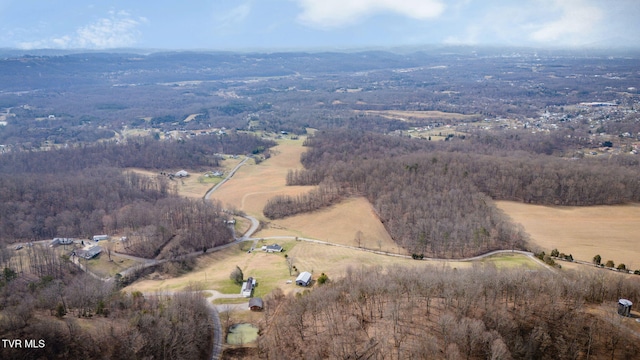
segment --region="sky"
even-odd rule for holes
[[[184,0],[180,1],[160,0],[0,0],[0,48],[37,49],[103,49],[126,48],[179,50],[277,50],[352,49],[402,47],[414,47],[428,45],[521,46],[547,48],[614,47],[640,47],[640,0]]]

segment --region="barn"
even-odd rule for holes
[[[264,301],[260,298],[251,298],[249,302],[249,307],[251,311],[262,311],[264,307],[263,302]]]
[[[308,286],[310,285],[312,276],[311,273],[305,271],[305,272],[300,273],[298,277],[296,279],[296,285],[303,286]]]

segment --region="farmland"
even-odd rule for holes
[[[572,254],[575,259],[591,261],[596,254],[601,255],[603,262],[613,260],[616,265],[623,263],[630,269],[634,270],[640,268],[640,249],[637,245],[640,241],[637,226],[640,222],[640,204],[632,204],[612,206],[566,207],[543,206],[501,201],[496,204],[516,222],[522,224],[531,237],[532,246],[536,246],[548,253],[555,248],[567,254]]]

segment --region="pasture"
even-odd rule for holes
[[[358,247],[359,245],[356,240],[356,235],[360,230],[361,234],[360,247],[376,250],[405,254],[405,250],[397,247],[375,213],[371,204],[363,197],[347,199],[336,205],[307,214],[301,214],[281,219],[270,221],[266,228],[257,233],[254,237],[264,237],[290,235],[316,239],[333,243]]]
[[[300,292],[305,289],[287,281],[295,281],[295,273],[290,276],[284,254],[293,259],[293,263],[300,272],[305,271],[312,272],[315,280],[323,271],[332,279],[342,278],[349,268],[400,265],[428,270],[434,267],[465,268],[473,266],[494,266],[498,268],[511,268],[544,269],[539,263],[523,255],[515,254],[505,254],[473,262],[449,261],[419,261],[401,257],[382,255],[356,249],[291,240],[266,240],[258,241],[257,248],[263,245],[277,242],[287,250],[283,253],[266,253],[258,250],[250,253],[245,252],[246,246],[242,244],[210,254],[198,258],[196,268],[191,272],[174,278],[158,279],[157,275],[152,274],[127,287],[124,291],[133,291],[150,292],[168,290],[175,291],[185,289],[195,284],[199,289],[211,289],[230,294],[238,294],[241,288],[233,283],[228,277],[236,265],[242,269],[245,279],[250,276],[256,278],[258,283],[253,296],[264,296],[277,287],[288,293]]]
[[[548,253],[555,248],[562,252],[573,255],[574,259],[578,260],[591,261],[596,254],[601,255],[603,263],[609,260],[613,260],[616,266],[621,263],[625,264],[628,269],[640,269],[640,233],[637,228],[640,223],[640,204],[634,204],[611,206],[567,207],[532,205],[515,202],[497,201],[497,206],[512,218],[514,222],[522,224],[526,232],[530,235],[532,247],[536,247]]]
[[[286,174],[291,169],[301,169],[300,156],[306,149],[302,145],[304,138],[297,140],[280,140],[279,145],[273,148],[271,158],[257,165],[250,162],[240,168],[230,181],[221,186],[217,191],[212,194],[211,198],[220,201],[225,206],[229,205],[245,212],[261,220],[267,220],[262,213],[263,207],[270,198],[277,195],[297,195],[309,191],[313,187],[301,186],[286,186]]]

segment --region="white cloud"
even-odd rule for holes
[[[589,4],[588,1],[580,0],[555,0],[552,5],[561,15],[555,20],[539,24],[537,29],[530,34],[530,38],[535,41],[545,43],[556,41],[560,41],[569,45],[582,45],[587,42],[590,36],[599,26],[600,22],[603,18],[603,10],[595,6]]]
[[[379,13],[390,12],[414,19],[423,20],[439,17],[444,11],[446,5],[440,0],[296,0],[303,11],[299,16],[298,20],[305,24],[316,27],[323,28],[333,28],[346,26],[356,22],[365,17]]]
[[[449,36],[444,39],[444,43],[455,44],[495,44],[514,45],[573,46],[586,45],[598,40],[607,31],[603,29],[603,21],[606,17],[606,10],[595,0],[529,0],[511,4],[489,6],[485,4],[466,9],[465,15],[459,22],[465,21],[465,25],[455,28],[451,28]],[[468,16],[475,9],[474,16]]]
[[[225,12],[221,14],[214,16],[214,21],[215,19],[217,29],[224,29],[231,28],[236,25],[244,21],[249,15],[251,11],[251,3],[244,3]]]
[[[111,11],[108,17],[100,19],[93,23],[79,28],[72,34],[40,40],[20,43],[19,46],[24,49],[43,48],[73,48],[104,49],[122,47],[127,47],[135,45],[141,34],[139,26],[149,21],[145,17],[134,18],[128,12],[122,11],[117,12]]]

